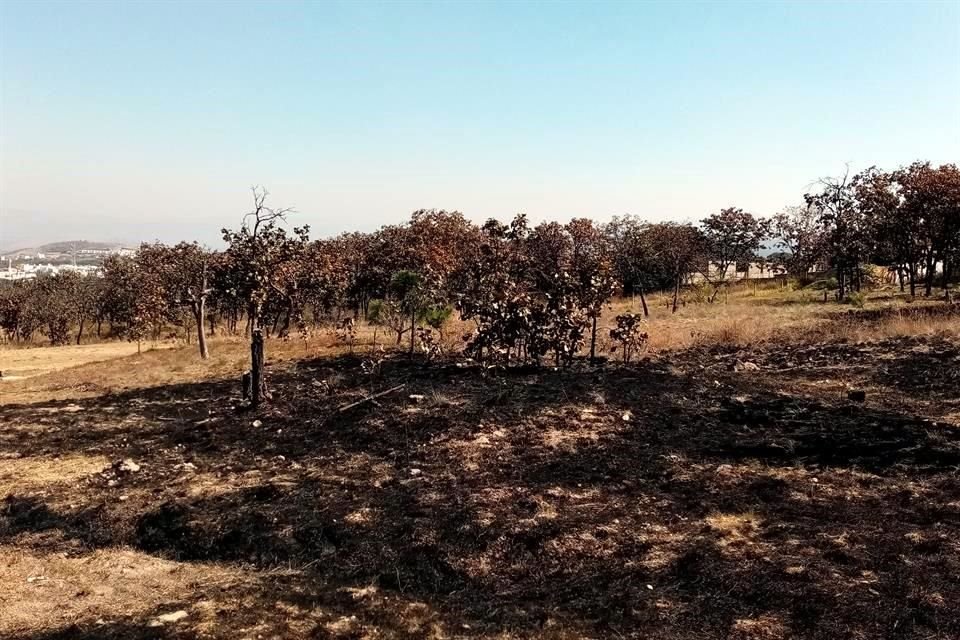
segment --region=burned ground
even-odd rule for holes
[[[594,638],[954,638],[960,636],[960,381],[957,343],[942,338],[910,338],[855,344],[837,342],[816,346],[689,349],[630,365],[578,363],[572,371],[480,371],[455,365],[388,358],[377,376],[365,373],[360,358],[340,357],[277,365],[270,372],[276,400],[258,417],[236,409],[234,381],[210,381],[133,390],[74,400],[0,406],[0,550],[28,560],[8,563],[0,600],[0,634],[31,639],[245,637],[386,638],[501,637]],[[137,608],[120,592],[101,593],[80,575],[57,576],[63,562],[90,567],[119,552],[130,565],[159,563],[141,586],[154,594]],[[404,389],[340,413],[336,408],[401,383]],[[179,622],[149,626],[152,617],[175,609],[188,612]],[[40,621],[27,605],[46,599],[50,618]],[[848,400],[849,389],[865,390],[866,402]],[[21,565],[45,574],[28,583]],[[122,470],[116,461],[133,460],[140,470]]]

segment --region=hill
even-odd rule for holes
[[[49,254],[63,253],[68,254],[75,251],[79,252],[84,250],[105,251],[113,250],[127,245],[116,242],[106,242],[83,240],[67,240],[48,243],[32,247],[25,247],[3,251],[3,255],[34,255],[38,253]]]

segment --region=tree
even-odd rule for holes
[[[210,276],[213,253],[196,243],[183,242],[171,247],[159,243],[142,245],[136,256],[137,264],[146,281],[156,288],[156,295],[168,311],[168,317],[175,318],[175,309],[183,307],[189,309],[194,322],[197,333],[199,351],[202,359],[208,358],[209,354],[206,341],[206,329],[205,325],[207,300],[210,293]]]
[[[278,295],[282,297],[289,293],[280,286],[301,255],[307,239],[308,227],[294,228],[294,237],[290,238],[277,223],[285,221],[292,208],[274,208],[267,205],[268,191],[259,187],[252,187],[252,193],[254,208],[244,216],[241,228],[237,231],[223,230],[223,236],[238,272],[236,278],[238,293],[246,303],[251,332],[251,363],[250,378],[251,406],[255,409],[259,407],[261,401],[269,397],[264,375],[263,311],[267,303]]]
[[[409,329],[408,317],[398,302],[390,300],[375,299],[369,302],[367,319],[370,323],[376,326],[384,326],[393,330],[396,336],[396,345],[400,346],[403,335]]]
[[[809,278],[808,274],[823,258],[825,250],[825,232],[820,220],[820,212],[817,208],[807,205],[786,207],[783,211],[775,215],[772,220],[772,234],[777,240],[778,246],[787,251],[780,260],[790,275],[802,280]]]
[[[409,352],[412,357],[415,347],[416,319],[419,312],[425,306],[426,292],[426,284],[423,276],[416,272],[405,270],[393,274],[390,283],[390,292],[393,299],[399,306],[409,320],[410,342]]]
[[[925,295],[931,296],[937,264],[943,264],[945,295],[949,298],[949,283],[953,265],[957,263],[960,252],[960,169],[951,164],[934,167],[928,162],[915,162],[908,167],[894,172],[893,179],[899,184],[904,217],[915,222],[923,250]]]
[[[613,263],[624,295],[639,295],[643,311],[644,317],[649,317],[649,312],[645,295],[647,291],[666,288],[672,286],[672,280],[657,257],[656,252],[651,242],[651,225],[633,216],[618,216],[605,226],[604,231],[611,248]]]
[[[35,280],[35,292],[38,298],[37,305],[42,324],[46,327],[46,334],[52,346],[68,344],[70,328],[74,315],[74,309],[68,289],[67,278],[77,274],[42,275]]]
[[[0,326],[8,338],[23,342],[30,340],[35,332],[39,330],[44,322],[40,312],[42,304],[37,293],[36,281],[27,280],[10,282],[0,280]]]
[[[843,300],[849,287],[859,291],[862,283],[861,263],[869,248],[870,235],[865,220],[855,198],[855,186],[847,171],[841,177],[821,179],[819,192],[805,194],[804,198],[807,205],[818,211],[821,224],[826,228],[826,250],[832,266],[836,269],[838,286],[838,299]]]
[[[103,300],[101,304],[110,323],[111,334],[119,336],[138,343],[138,351],[140,343],[147,334],[150,326],[163,311],[159,307],[160,301],[152,297],[155,289],[149,286],[135,259],[121,256],[109,256],[105,261],[102,269],[103,277]]]
[[[704,236],[700,230],[689,224],[667,222],[652,225],[646,230],[651,251],[666,273],[673,289],[672,312],[676,313],[681,284],[688,275],[702,267],[706,252]]]
[[[616,284],[610,246],[605,235],[591,220],[584,218],[575,218],[566,226],[571,239],[572,248],[571,265],[576,285],[575,295],[579,306],[589,319],[591,324],[590,343],[590,359],[595,360],[596,352],[597,324],[603,308],[615,292]]]
[[[756,256],[763,243],[770,236],[770,224],[768,220],[756,217],[742,209],[729,207],[702,220],[703,238],[707,261],[702,273],[705,279],[712,284],[714,290],[709,301],[714,301],[721,287],[726,285],[729,268],[733,267],[735,272],[738,264],[751,262]],[[711,270],[712,265],[716,267],[715,271]]]

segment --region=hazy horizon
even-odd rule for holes
[[[890,168],[920,159],[940,163],[960,161],[960,5],[955,3],[833,4],[825,21],[823,4],[371,4],[150,4],[5,2],[0,7],[0,249],[71,239],[118,242],[197,240],[218,247],[221,227],[237,227],[250,205],[249,186],[265,185],[275,205],[297,208],[289,223],[310,225],[316,237],[400,222],[420,207],[459,210],[475,221],[525,212],[533,221],[633,214],[653,220],[696,220],[729,205],[767,216],[799,199],[818,177],[875,165]]]

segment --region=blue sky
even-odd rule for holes
[[[722,207],[736,205],[765,215],[798,201],[811,181],[844,168],[891,167],[917,160],[960,162],[960,3],[239,3],[24,3],[2,0],[0,9],[0,245],[79,238],[136,241],[194,239],[216,244],[221,226],[236,226],[248,206],[250,184],[264,184],[278,205],[297,207],[291,222],[311,224],[317,236],[400,221],[416,208],[458,209],[476,220],[525,212],[534,220],[632,213],[652,219],[697,220]]]

